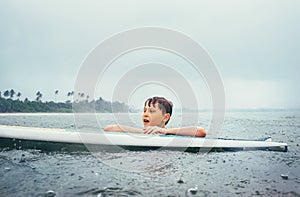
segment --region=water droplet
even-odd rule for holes
[[[56,194],[53,190],[49,190],[47,191],[45,196],[48,197],[52,197],[56,196]]]
[[[21,158],[19,162],[20,163],[25,162],[25,154],[22,154]]]
[[[185,182],[180,178],[180,179],[176,182],[181,184]]]
[[[4,168],[4,169],[6,172],[11,170],[11,168],[7,167]]]
[[[286,179],[288,179],[288,175],[284,174],[281,174],[282,179],[288,180]]]
[[[186,191],[189,193],[193,195],[195,195],[198,191],[198,187],[197,184],[194,188],[190,188]]]

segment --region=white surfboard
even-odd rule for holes
[[[285,143],[272,142],[271,138],[267,138],[262,140],[227,139],[218,139],[202,138],[168,135],[152,135],[140,134],[105,132],[101,131],[85,132],[78,132],[69,130],[59,129],[12,126],[0,125],[0,147],[3,148],[32,149],[37,149],[47,151],[51,150],[70,151],[76,151],[83,150],[96,151],[107,150],[112,151],[128,149],[133,150],[169,149],[189,151],[194,152],[216,150],[262,150],[287,151],[287,144]]]

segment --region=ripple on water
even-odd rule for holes
[[[0,150],[0,191],[3,196],[46,196],[50,190],[54,192],[56,196],[73,196],[77,194],[84,196],[127,196],[134,195],[141,196],[150,195],[165,196],[169,195],[176,196],[187,196],[186,191],[191,196],[249,196],[253,195],[276,196],[299,196],[300,158],[299,144],[300,134],[300,123],[299,114],[287,113],[228,113],[220,138],[226,136],[230,138],[260,138],[268,136],[272,136],[273,141],[287,142],[289,146],[288,152],[257,151],[241,152],[231,152],[200,154],[183,153],[163,151],[146,151],[137,152],[131,151],[119,153],[101,153],[93,155],[88,153],[68,154],[57,152],[44,153],[36,150],[9,150]],[[70,128],[74,123],[73,116],[56,114],[51,116],[42,115],[28,116],[1,116],[0,124],[46,127]],[[112,115],[101,114],[101,120],[108,124],[114,124]],[[190,190],[198,184],[198,190]]]
[[[118,187],[106,187],[104,188],[94,188],[83,191],[77,193],[77,195],[89,195],[106,196],[128,196],[141,195],[141,192],[134,190],[128,190]]]

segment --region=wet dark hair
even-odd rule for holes
[[[149,98],[145,101],[144,106],[146,106],[148,102],[148,104],[149,108],[152,103],[154,107],[155,106],[157,102],[158,103],[158,107],[164,114],[169,113],[171,118],[172,113],[173,103],[165,98],[163,97],[151,97],[153,98]],[[166,124],[170,121],[169,120],[164,124],[168,125]]]

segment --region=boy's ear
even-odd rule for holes
[[[163,118],[164,122],[167,122],[170,118],[170,114],[168,113],[167,112],[164,116],[164,120]]]

